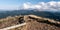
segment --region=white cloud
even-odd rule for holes
[[[23,4],[23,9],[32,9],[43,10],[60,10],[60,2],[51,1],[49,2],[40,2],[34,5],[28,2]]]
[[[60,11],[60,2],[58,2],[57,5],[59,7],[57,7]]]
[[[29,9],[30,7],[30,3],[24,3],[23,6],[24,9]]]

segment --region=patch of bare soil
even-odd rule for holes
[[[40,23],[36,21],[32,21],[28,23],[27,24],[22,30],[60,30],[60,28],[56,27],[56,26],[44,23]]]

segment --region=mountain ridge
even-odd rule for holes
[[[27,15],[32,14],[40,16],[47,18],[55,19],[56,21],[56,19],[59,20],[60,20],[60,13],[58,12],[54,12],[54,13],[46,11],[40,11],[28,10],[16,10],[12,11],[8,11],[2,12],[0,14],[0,18],[5,18],[9,16],[21,15]]]

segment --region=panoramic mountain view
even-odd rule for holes
[[[0,30],[60,30],[60,0],[0,0]]]

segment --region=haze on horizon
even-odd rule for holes
[[[48,9],[55,10],[60,10],[60,0],[0,0],[0,10],[12,10],[25,9],[33,9],[46,10],[50,10]],[[50,7],[49,8],[49,6],[50,6]]]

